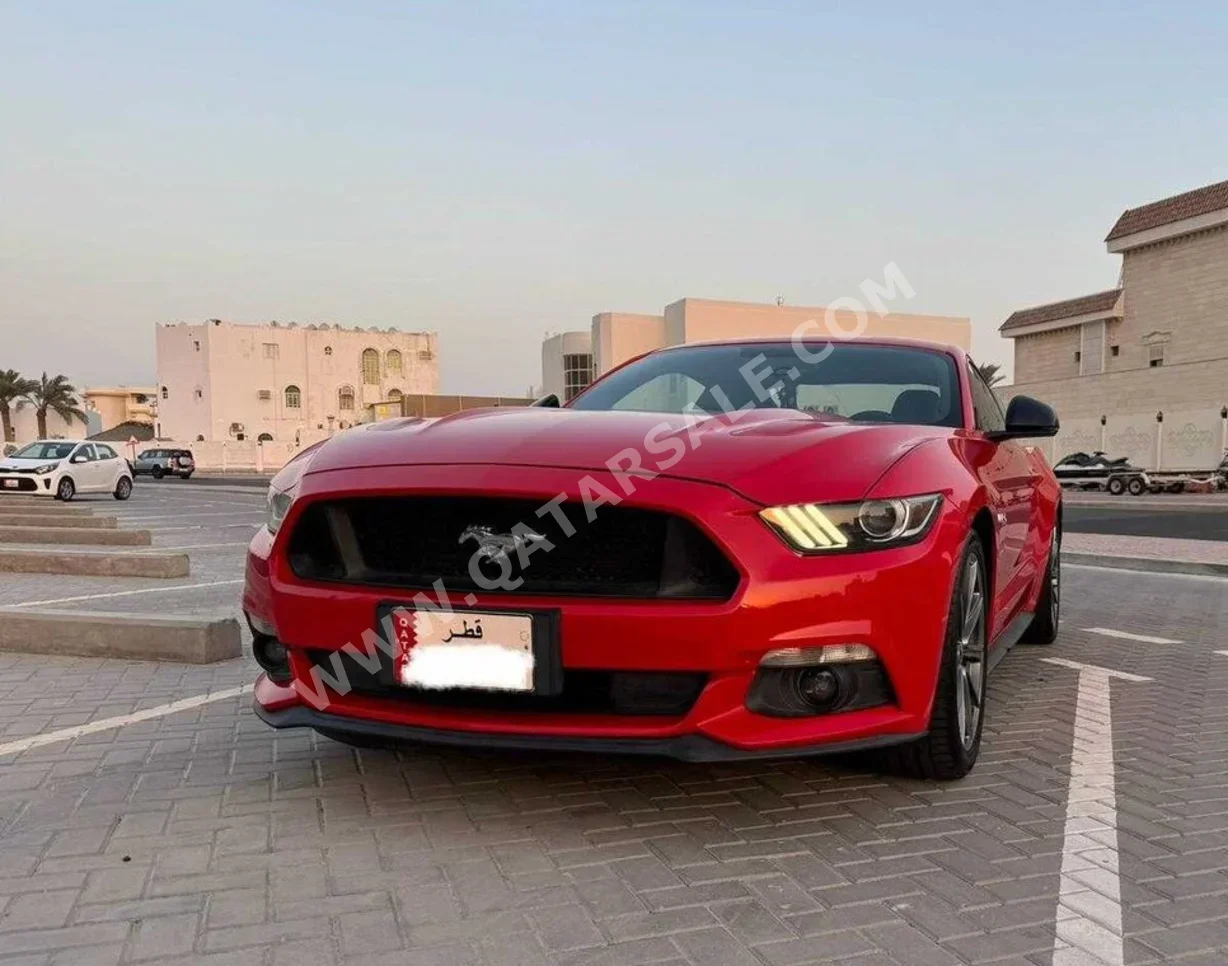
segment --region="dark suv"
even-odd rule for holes
[[[194,458],[190,450],[182,449],[148,449],[139,454],[132,465],[134,475],[150,475],[156,480],[168,475],[176,475],[186,480],[191,476],[195,468]]]

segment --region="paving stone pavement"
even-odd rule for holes
[[[1219,580],[1068,568],[1063,635],[1053,648],[1016,648],[992,677],[983,757],[968,780],[944,785],[881,776],[861,762],[794,761],[707,765],[628,759],[407,749],[394,753],[356,750],[306,732],[272,732],[254,718],[246,696],[0,758],[0,964],[322,964],[456,966],[757,966],[936,966],[989,963],[1048,966],[1052,960],[1078,674],[1042,658],[1060,657],[1148,676],[1152,683],[1111,685],[1125,963],[1228,963],[1228,656],[1228,583]],[[206,667],[31,657],[0,654],[0,741],[132,712],[249,681],[254,668],[247,659]],[[1092,916],[1116,885],[1093,878],[1084,901]],[[1087,628],[1110,628],[1179,641],[1164,645],[1104,636]]]

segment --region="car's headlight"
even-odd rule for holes
[[[39,475],[46,475],[54,472],[58,469],[59,465],[58,463],[53,463],[49,464],[46,464],[36,467],[33,472]]]
[[[266,525],[270,533],[276,534],[280,526],[284,520],[293,502],[295,487],[285,490],[280,490],[270,486],[267,496]]]
[[[924,538],[938,516],[938,508],[942,501],[941,494],[926,495],[835,504],[801,504],[771,507],[760,511],[760,517],[794,549],[805,554],[877,549],[914,543]]]

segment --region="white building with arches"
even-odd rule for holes
[[[434,332],[273,322],[253,326],[209,319],[201,324],[177,323],[156,326],[157,386],[155,433],[160,438],[181,441],[310,441],[359,421],[367,405],[405,395],[439,392],[438,335]]]

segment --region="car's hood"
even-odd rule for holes
[[[8,457],[0,459],[0,470],[28,470],[45,464],[60,462],[55,459],[28,459],[26,458],[16,459]]]
[[[644,468],[655,471],[685,448],[682,456],[662,472],[670,476],[725,485],[763,504],[860,499],[887,468],[918,443],[953,431],[935,427],[853,424],[789,410],[762,409],[739,414],[702,418],[668,414],[533,408],[508,408],[468,411],[437,419],[395,419],[339,434],[312,454],[306,472],[313,474],[347,468],[434,464],[489,464],[605,470],[614,456],[631,447],[640,452]]]

